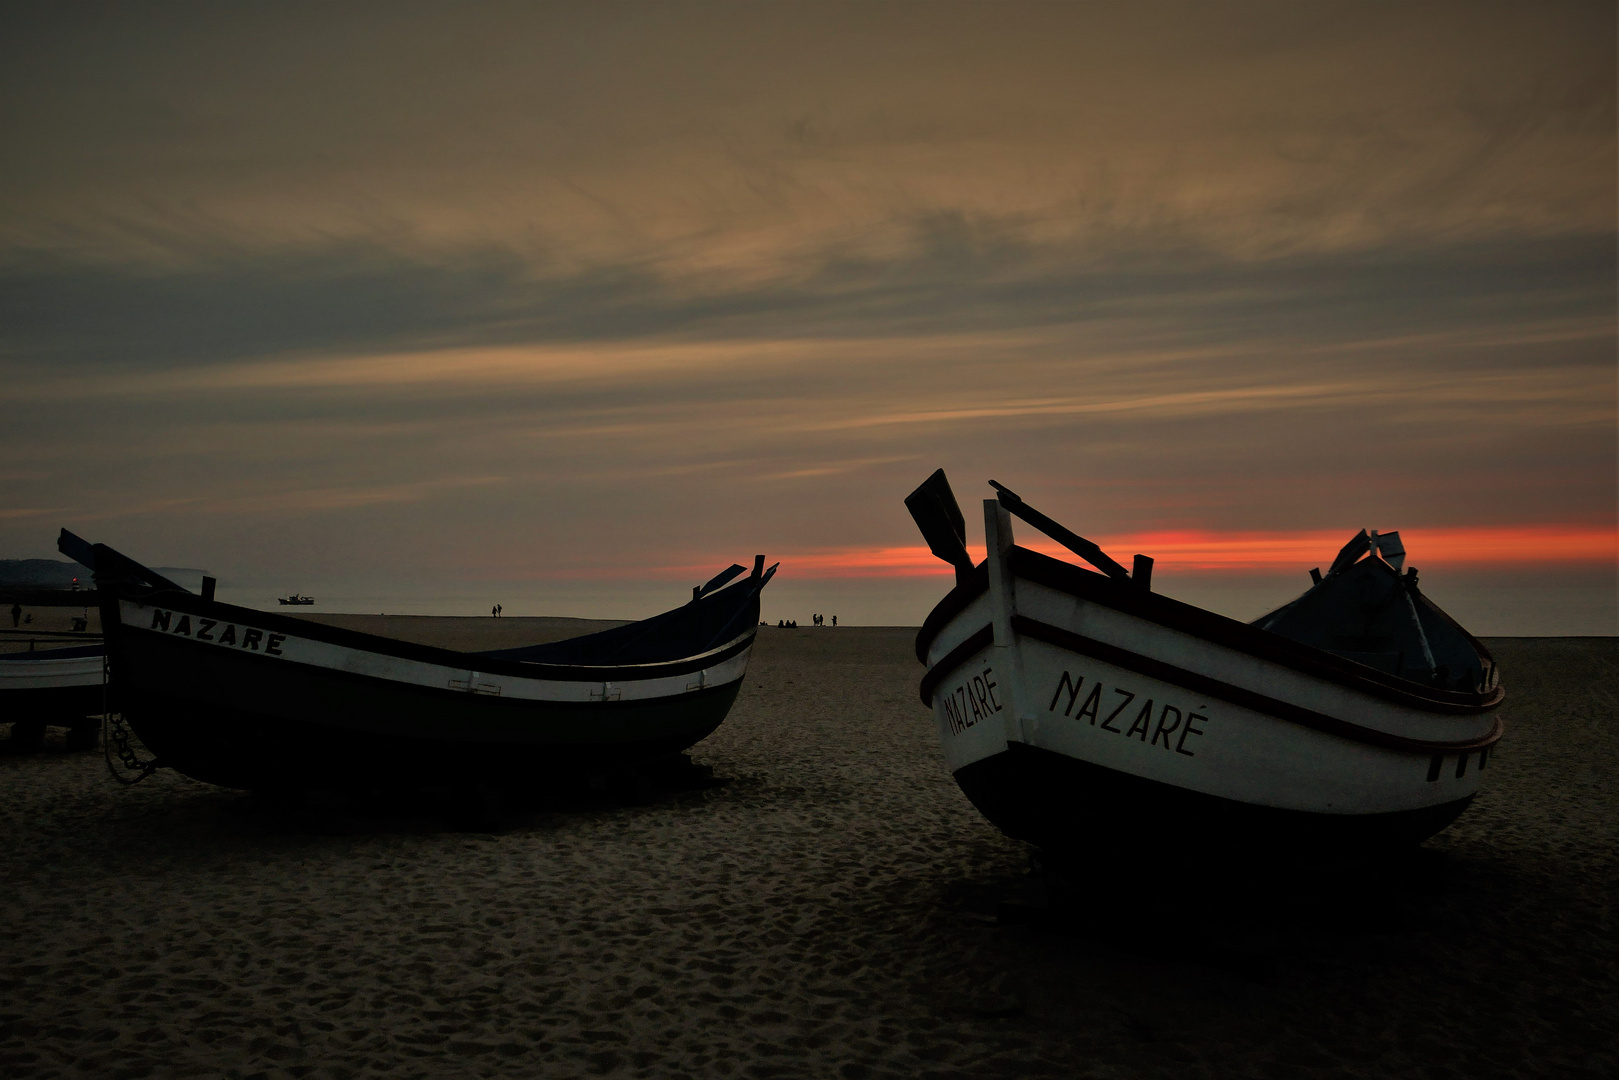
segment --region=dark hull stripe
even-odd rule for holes
[[[1022,616],[1013,616],[1012,625],[1019,634],[1086,656],[1286,721],[1362,743],[1409,752],[1434,753],[1465,751],[1493,746],[1503,735],[1503,725],[1498,718],[1485,735],[1467,740],[1421,740],[1375,730],[1314,711],[1091,638],[1086,637]],[[922,704],[931,709],[936,688],[970,658],[993,641],[993,626],[983,626],[926,673],[921,683]]]
[[[1011,623],[1017,632],[1077,654],[1090,657],[1279,719],[1354,741],[1396,750],[1423,753],[1466,751],[1491,746],[1500,739],[1503,729],[1498,717],[1487,734],[1467,740],[1431,740],[1410,738],[1372,729],[1324,714],[1103,642],[1015,614]]]
[[[1015,576],[1315,677],[1402,705],[1437,713],[1472,715],[1495,708],[1505,697],[1499,685],[1486,694],[1442,690],[1402,679],[1260,629],[1014,545],[1010,565]],[[987,566],[981,565],[946,595],[928,616],[916,640],[918,658],[924,663],[932,642],[950,621],[988,588]],[[1494,662],[1485,645],[1467,635],[1482,660]]]
[[[1472,797],[1414,810],[1369,814],[1333,814],[1265,807],[1217,797],[1114,771],[1043,749],[1012,743],[1006,751],[957,769],[954,777],[971,802],[1006,835],[1057,853],[1123,855],[1135,862],[1164,858],[1219,858],[1238,853],[1316,857],[1418,844],[1447,826],[1468,807]]]
[[[915,651],[919,661],[926,665],[928,651],[933,642],[949,623],[975,599],[989,591],[987,562],[980,562],[968,576],[958,582],[939,602],[927,616],[915,640]]]
[[[975,654],[993,643],[993,625],[987,625],[974,633],[944,656],[939,662],[924,675],[920,687],[922,703],[928,708],[932,708],[934,692],[939,684]]]

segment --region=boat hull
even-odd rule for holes
[[[87,716],[102,712],[103,654],[100,646],[80,646],[71,648],[9,654],[0,658],[0,722],[47,723],[77,725]]]
[[[1416,844],[1451,823],[1475,797],[1501,727],[1489,713],[1500,693],[1465,695],[1430,690],[1020,548],[1008,551],[1011,610],[998,636],[987,566],[960,584],[930,617],[917,646],[930,670],[923,683],[948,764],[965,795],[1007,835],[1053,850],[1228,854],[1238,852],[1315,854]]]
[[[954,777],[966,797],[1002,832],[1058,856],[1132,859],[1167,854],[1178,860],[1280,855],[1301,859],[1328,858],[1414,846],[1447,827],[1469,807],[1474,795],[1409,810],[1354,814],[1333,814],[1265,806],[1195,792],[1026,744],[1012,743],[1003,751],[956,770]]]
[[[351,725],[329,715],[302,717],[202,700],[151,689],[132,694],[127,713],[130,725],[161,762],[195,779],[219,786],[251,790],[420,787],[482,785],[504,788],[549,784],[682,751],[713,732],[725,717],[740,688],[740,680],[729,686],[709,689],[679,702],[675,710],[639,703],[629,705],[518,707],[511,716],[491,717],[483,704],[466,709],[461,702],[441,702],[436,720],[458,715],[471,724],[519,724],[531,730],[525,737],[500,740],[386,733]],[[347,687],[343,690],[363,694],[373,708],[393,697],[385,688]],[[402,711],[432,707],[413,697],[397,702]],[[589,740],[576,737],[586,726],[597,729]],[[333,692],[331,701],[339,703],[348,695]],[[317,682],[310,685],[320,691],[334,690]]]
[[[483,785],[522,786],[618,768],[685,749],[709,734],[722,722],[741,687],[754,632],[686,662],[591,669],[524,663],[424,647],[170,593],[152,601],[124,598],[104,604],[113,664],[114,705],[159,761],[203,782],[242,789],[325,789]]]

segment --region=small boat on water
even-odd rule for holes
[[[40,749],[47,726],[69,727],[68,749],[80,749],[93,746],[103,707],[104,646],[101,640],[83,641],[84,634],[48,634],[47,643],[53,647],[0,653],[0,722],[12,722],[10,745],[13,752]],[[74,644],[62,645],[61,640],[73,640]]]
[[[302,606],[314,605],[314,597],[294,593],[289,593],[288,597],[277,597],[277,601],[279,605]]]
[[[966,796],[1002,831],[1055,854],[1152,858],[1342,854],[1415,845],[1453,822],[1473,800],[1503,727],[1491,713],[1505,697],[1490,652],[1420,592],[1397,534],[1360,533],[1300,598],[1248,625],[1151,591],[1152,559],[1138,555],[1129,570],[995,482],[998,498],[984,501],[987,559],[974,566],[965,547],[965,521],[941,469],[905,500],[932,551],[957,569],[957,585],[933,608],[917,638],[922,700],[933,710],[947,763]],[[1011,517],[1031,524],[1096,568],[1092,570],[1014,544]]]
[[[695,590],[687,604],[654,617],[565,641],[474,653],[425,646],[217,602],[207,580],[198,596],[103,544],[92,545],[63,529],[58,548],[95,572],[112,679],[110,704],[162,763],[196,779],[225,787],[264,790],[533,786],[674,755],[707,736],[723,721],[741,686],[759,621],[759,595],[777,568],[732,566]]]

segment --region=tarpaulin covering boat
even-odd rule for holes
[[[948,766],[972,803],[1005,833],[1054,851],[1130,854],[1252,852],[1333,853],[1417,843],[1451,823],[1474,799],[1502,728],[1491,712],[1505,696],[1490,652],[1421,593],[1396,534],[1359,534],[1305,595],[1249,625],[1152,592],[1150,559],[1139,555],[1131,571],[998,485],[999,497],[984,502],[987,558],[975,566],[966,552],[964,520],[941,469],[905,500],[933,551],[957,568],[957,584],[932,610],[917,638],[923,701],[933,710]],[[1028,521],[1096,568],[1092,570],[1013,544],[1011,516]]]
[[[103,544],[91,545],[63,529],[58,547],[95,572],[111,671],[111,704],[161,762],[204,782],[245,789],[294,789],[526,785],[677,753],[702,739],[722,722],[741,687],[759,619],[759,593],[777,568],[732,566],[696,590],[688,603],[652,618],[561,642],[474,653],[425,646],[223,603],[187,590]]]

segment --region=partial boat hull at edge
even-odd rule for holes
[[[47,723],[78,726],[86,717],[102,712],[104,653],[102,644],[95,644],[0,655],[0,722]]]

